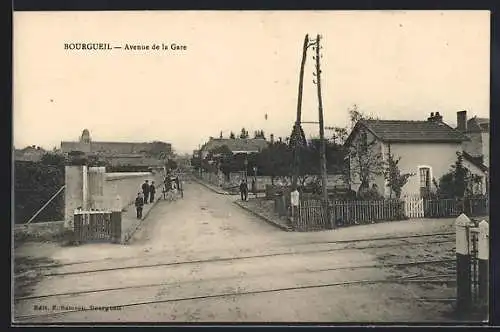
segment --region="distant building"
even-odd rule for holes
[[[167,158],[172,155],[171,143],[157,142],[144,143],[128,142],[112,142],[92,141],[89,130],[84,129],[79,141],[61,141],[61,151],[65,154],[73,152],[82,152],[87,156],[96,156],[112,165],[154,166],[156,166],[162,163],[158,157]],[[153,153],[156,157],[152,156]]]
[[[411,177],[403,188],[402,195],[413,195],[417,194],[424,195],[434,190],[433,179],[439,181],[440,177],[449,172],[457,157],[456,152],[463,152],[463,146],[469,139],[464,133],[449,126],[442,121],[442,116],[438,113],[431,113],[430,117],[425,121],[383,120],[361,120],[355,125],[346,142],[346,147],[359,142],[370,142],[374,139],[375,143],[371,148],[376,152],[381,153],[383,160],[386,161],[388,152],[401,159],[398,165],[402,173],[412,173],[416,175]],[[466,162],[464,153],[464,164],[475,174],[482,178],[481,186],[477,188],[482,194],[486,189],[487,175],[482,167]],[[376,184],[381,194],[387,197],[391,194],[383,175],[377,175],[371,184]],[[351,188],[357,192],[361,183],[359,177],[351,175]],[[351,169],[355,168],[356,160],[350,159],[349,164]]]
[[[47,151],[40,147],[33,145],[27,147],[23,149],[15,149],[14,152],[14,159],[17,161],[27,161],[36,162],[40,161],[42,157]]]
[[[203,160],[207,156],[210,151],[218,147],[227,146],[232,153],[235,154],[243,153],[248,154],[253,153],[257,153],[261,151],[268,146],[269,142],[264,139],[260,138],[247,139],[235,138],[234,139],[228,138],[216,138],[210,137],[209,141],[202,146],[200,150],[200,156]]]
[[[467,121],[467,110],[457,112],[457,127],[456,129],[468,136],[470,140],[465,142],[463,148],[464,152],[466,152],[468,156],[472,158],[474,162],[482,164],[489,169],[489,152],[490,130],[490,122],[489,118],[479,118],[475,116]]]

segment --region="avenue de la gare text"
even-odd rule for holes
[[[129,44],[127,43],[123,45],[114,46],[110,43],[64,43],[64,50],[110,50],[114,49],[137,50],[143,51],[156,50],[187,50],[187,46],[175,43],[166,44],[166,43],[139,44]]]

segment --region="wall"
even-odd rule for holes
[[[474,194],[486,194],[487,190],[486,190],[488,183],[487,184],[488,179],[486,174],[475,165],[470,162],[464,158],[463,161],[463,165],[470,170],[472,174],[479,176],[482,178],[480,192],[474,192]]]
[[[431,166],[431,187],[432,191],[436,189],[432,182],[432,178],[435,178],[437,182],[441,176],[449,172],[452,166],[457,159],[456,151],[462,151],[460,143],[392,143],[390,147],[392,154],[396,157],[402,157],[398,165],[400,169],[401,173],[414,173],[415,175],[409,178],[408,182],[403,188],[402,195],[419,195],[420,191],[420,182],[418,166]]]
[[[139,153],[142,151],[149,150],[153,147],[153,143],[114,142],[104,142],[92,141],[88,144],[80,142],[74,142],[63,141],[61,144],[61,150],[64,152],[69,152],[74,150],[86,152],[86,153],[93,152],[118,153],[126,154],[129,153]],[[171,150],[171,143],[165,143],[168,151],[164,151],[170,154]]]
[[[489,167],[489,155],[490,145],[489,147],[490,136],[489,132],[484,132],[482,133],[481,134],[482,148],[483,160],[483,164]]]
[[[73,214],[75,209],[79,207],[83,206],[83,166],[65,166],[65,183],[66,187],[64,191],[65,197],[65,227],[69,228],[73,228]]]
[[[471,156],[476,157],[480,156],[483,154],[483,150],[482,133],[478,132],[471,132],[467,133],[467,135],[470,139],[470,141],[467,141],[463,142],[463,150],[471,155]]]
[[[161,171],[154,171],[154,173],[143,172],[139,173],[106,173],[104,167],[89,167],[87,173],[87,185],[88,209],[121,210],[134,202],[138,192],[142,191],[141,187],[145,180],[151,181],[155,181],[157,197],[161,194],[163,179],[163,175]],[[74,210],[80,207],[84,208],[83,182],[84,166],[66,166],[66,175],[65,179],[66,183],[65,196],[65,227],[69,228],[73,228],[73,220]]]
[[[342,175],[335,174],[331,174],[327,176],[327,187],[330,188],[339,187],[344,185],[344,181]],[[238,186],[241,181],[244,177],[244,173],[235,172],[230,174],[230,181],[223,181],[222,185],[223,187]],[[256,178],[257,190],[265,191],[266,185],[271,185],[272,183],[271,176],[257,176]],[[218,178],[216,174],[210,173],[203,173],[203,179],[214,184],[218,184]],[[251,182],[254,177],[250,175],[247,175],[248,184],[250,189]],[[275,178],[275,184],[278,184],[279,180],[278,178]]]
[[[61,142],[61,151],[67,153],[67,152],[76,151],[81,151],[87,153],[91,152],[91,148],[90,144],[88,144],[77,142],[63,142],[65,141]]]
[[[145,180],[148,180],[149,182],[154,181],[156,185],[156,198],[161,194],[163,180],[163,176],[160,172],[150,173],[139,172],[137,173],[106,173],[103,193],[105,200],[103,204],[110,209],[119,207],[121,210],[134,202],[138,192],[142,191],[141,187]]]

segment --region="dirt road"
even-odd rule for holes
[[[63,248],[52,245],[27,244],[15,250],[17,259],[24,257],[50,259],[36,269],[39,282],[17,297],[15,304],[15,320],[23,322],[303,322],[388,322],[449,321],[450,301],[455,293],[453,220],[423,220],[385,223],[312,233],[285,232],[267,224],[233,204],[234,197],[215,194],[197,183],[187,183],[184,199],[173,202],[159,202],[128,245],[94,244]]]

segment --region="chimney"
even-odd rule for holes
[[[274,142],[274,134],[270,134],[270,141],[272,145]]]
[[[433,113],[435,112],[431,112],[430,116],[427,120],[429,121],[442,122],[443,117],[441,116],[439,112]]]
[[[467,111],[465,110],[461,111],[458,111],[457,114],[457,130],[458,130],[464,133],[467,131]]]
[[[442,122],[443,117],[442,116],[439,112],[436,112],[434,118],[435,121]]]

